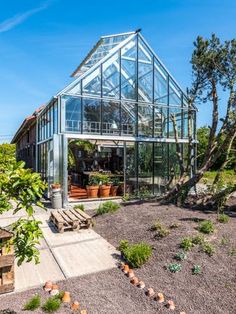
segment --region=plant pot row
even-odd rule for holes
[[[118,186],[104,185],[98,185],[94,186],[87,186],[87,194],[89,198],[97,198],[98,196],[102,197],[117,196],[117,192],[119,187]]]

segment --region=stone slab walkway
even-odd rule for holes
[[[34,217],[42,221],[42,229],[44,237],[39,245],[40,255],[40,264],[36,265],[33,262],[29,263],[24,263],[20,266],[15,265],[15,291],[21,291],[44,284],[48,280],[56,281],[64,279],[102,271],[116,267],[117,261],[116,257],[117,253],[116,249],[103,238],[91,229],[82,229],[77,232],[75,231],[67,231],[62,234],[58,233],[54,226],[50,223],[48,223],[49,216],[49,212],[44,212],[39,209]],[[20,214],[13,218],[12,213],[4,213],[4,217],[0,217],[0,227],[6,226],[22,216]]]

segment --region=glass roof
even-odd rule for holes
[[[115,47],[135,32],[131,32],[129,33],[120,34],[116,35],[104,36],[100,38],[100,39],[89,53],[74,72],[71,76],[78,76],[85,72],[104,57]]]

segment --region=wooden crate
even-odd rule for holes
[[[12,246],[11,246],[9,251],[6,245],[6,244],[11,238],[13,234],[7,230],[5,229],[0,228],[0,294],[13,291],[14,289],[14,251]]]

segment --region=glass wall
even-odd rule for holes
[[[48,105],[40,114],[38,118],[38,124],[37,122],[38,128],[38,142],[44,141],[50,138],[51,138],[54,133],[58,133],[58,105],[57,101],[54,101],[54,102]]]

